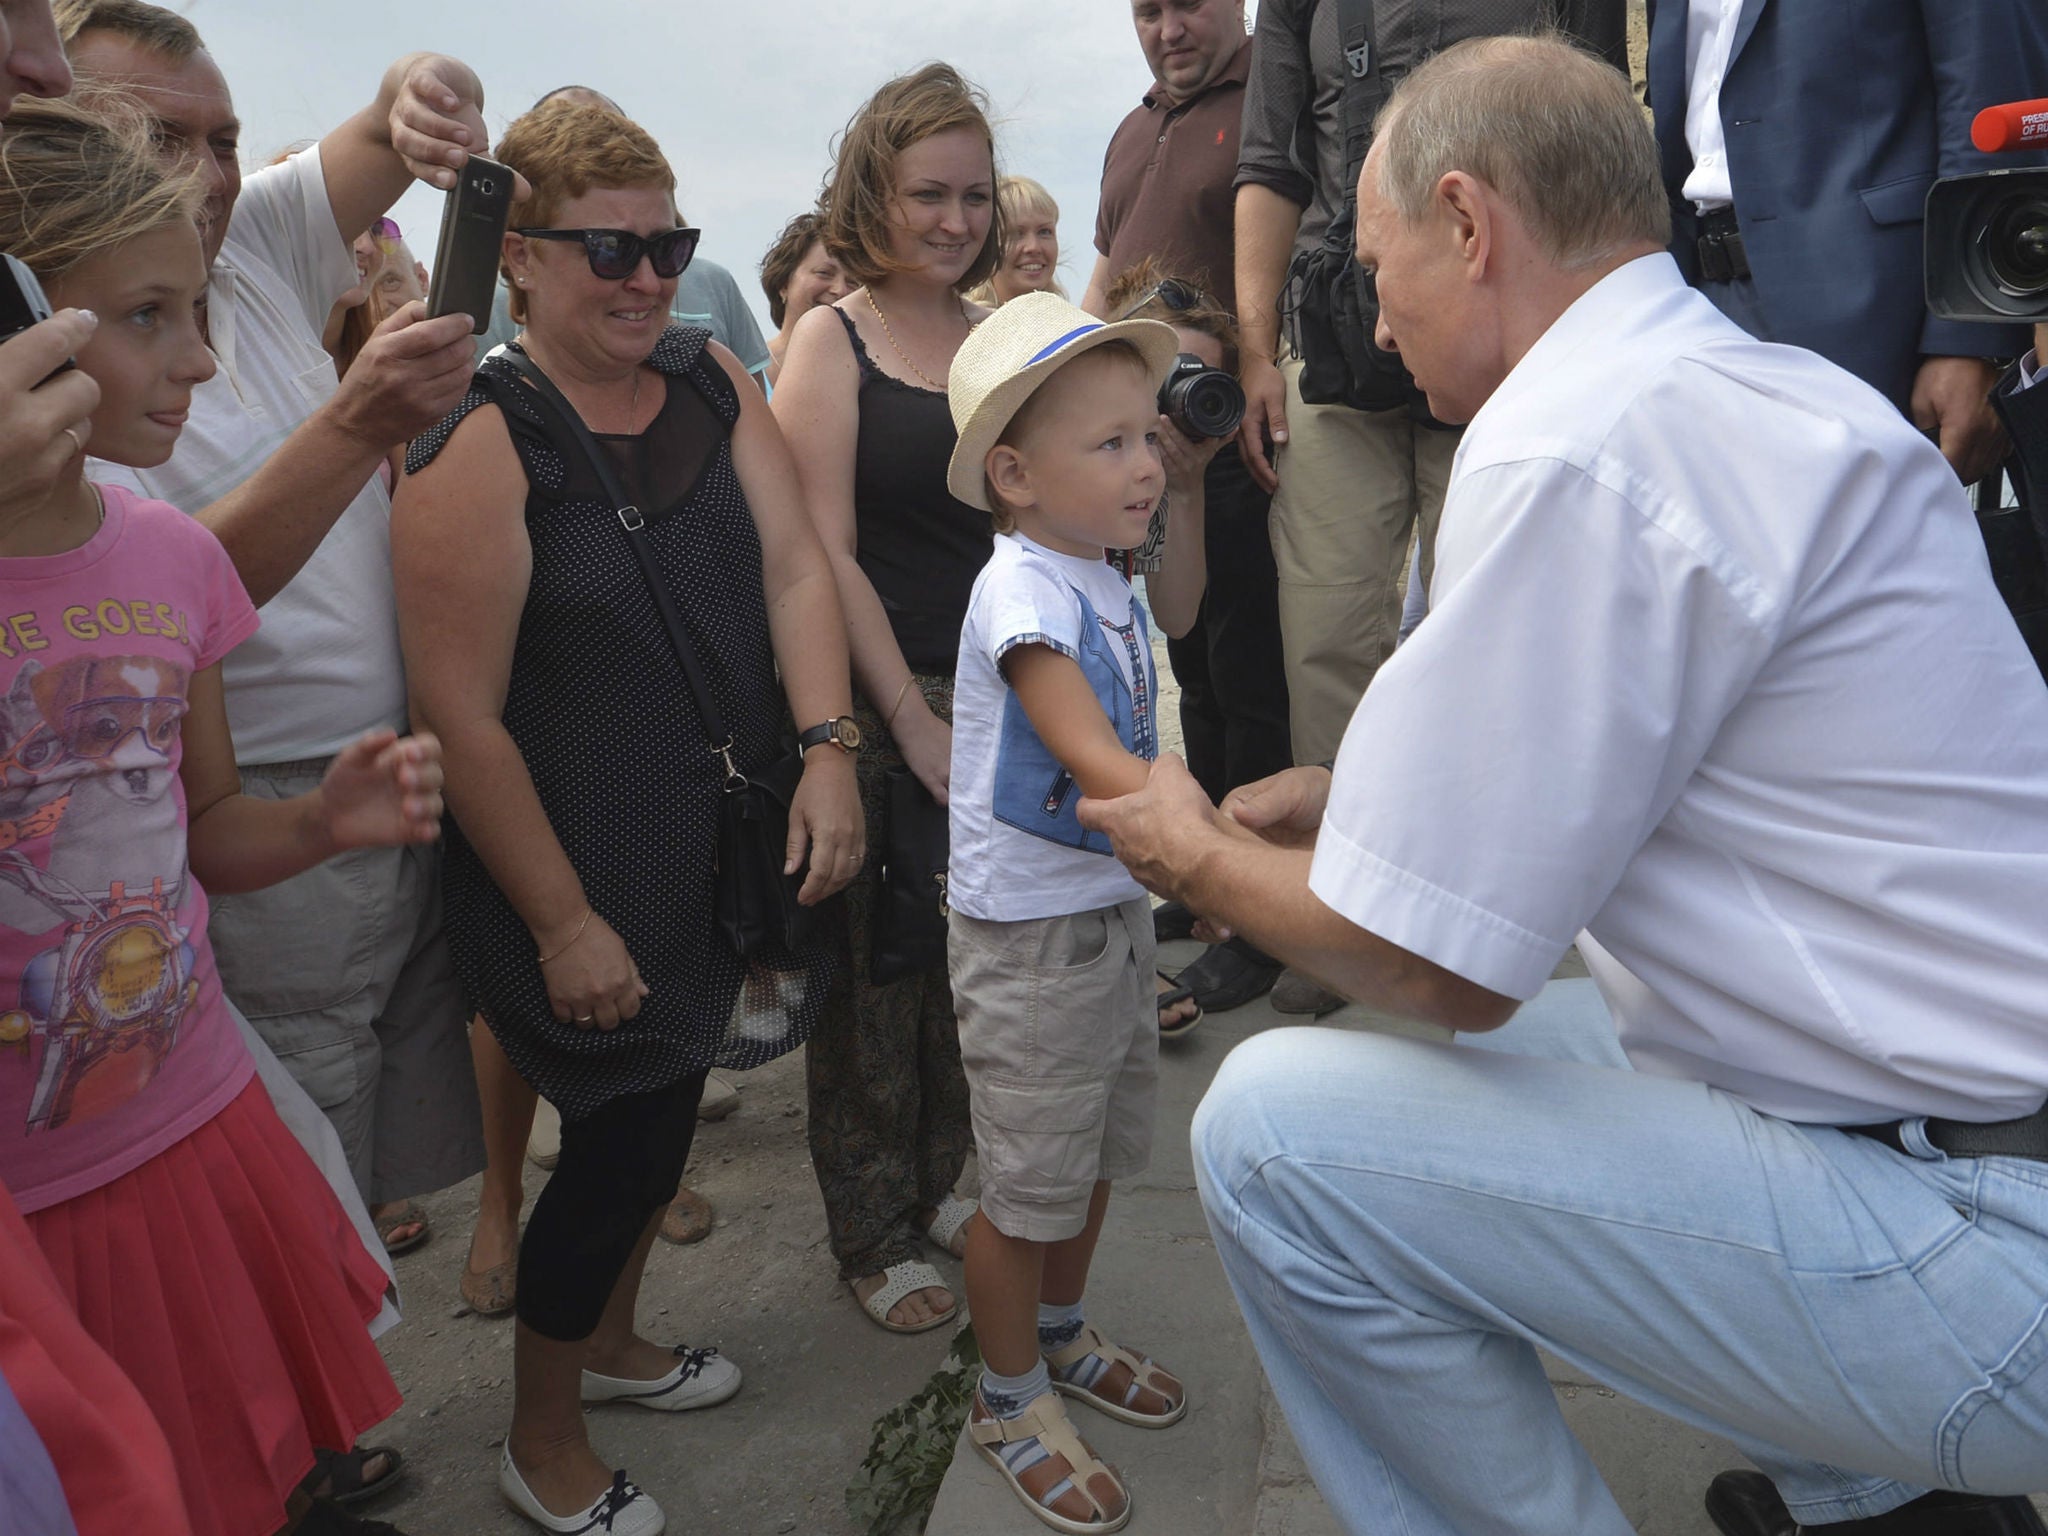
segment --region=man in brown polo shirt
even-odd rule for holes
[[[1193,283],[1235,313],[1233,219],[1240,125],[1251,55],[1242,0],[1132,0],[1132,18],[1154,84],[1117,129],[1106,152],[1096,231],[1098,257],[1083,305],[1099,315],[1116,277],[1147,256],[1165,273]],[[1187,635],[1168,643],[1169,660],[1180,686],[1184,752],[1192,773],[1213,798],[1292,765],[1287,697],[1280,639],[1276,569],[1267,527],[1268,500],[1236,453],[1224,451],[1211,460],[1204,482],[1207,590],[1197,622]],[[1246,942],[1214,946],[1180,976],[1206,1012],[1237,1006],[1271,988],[1280,966]],[[1161,909],[1161,937],[1185,936],[1186,910]]]

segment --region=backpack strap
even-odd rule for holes
[[[1376,39],[1375,0],[1332,0],[1337,10],[1345,74],[1341,99],[1346,169],[1344,201],[1347,212],[1354,209],[1357,183],[1370,146],[1374,118],[1385,101],[1389,88],[1382,75]]]

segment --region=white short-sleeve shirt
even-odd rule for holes
[[[1075,813],[1082,791],[1040,740],[1001,671],[1004,658],[1022,644],[1044,644],[1077,662],[1127,751],[1147,761],[1157,758],[1156,685],[1146,620],[1127,580],[1101,559],[1076,558],[1014,534],[999,536],[972,590],[956,670],[949,797],[950,851],[947,894],[950,905],[970,917],[994,921],[1017,921],[1097,910],[1144,894],[1102,834],[1081,829]]]
[[[1940,453],[1872,389],[1809,351],[1753,341],[1686,285],[1662,253],[1629,263],[1602,280],[1545,333],[1477,415],[1461,442],[1443,514],[1429,618],[1376,676],[1345,737],[1310,883],[1319,897],[1353,922],[1488,988],[1527,999],[1576,937],[1638,1069],[1705,1082],[1791,1120],[1857,1124],[1921,1113],[1984,1121],[2031,1113],[2048,1093],[2048,694],[1996,589],[1967,499]]]
[[[146,471],[94,461],[89,477],[126,485],[194,515],[246,481],[339,388],[333,362],[320,341],[333,301],[359,280],[352,249],[335,225],[316,146],[246,179],[210,276],[207,331],[220,369],[194,392],[189,418],[168,463]],[[373,472],[298,575],[261,610],[262,629],[222,663],[226,703],[238,759],[244,765],[328,757],[367,729],[405,725],[406,697],[390,559],[390,498]]]

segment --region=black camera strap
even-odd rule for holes
[[[1388,93],[1382,73],[1376,35],[1375,0],[1333,0],[1337,11],[1345,72],[1341,100],[1346,169],[1343,196],[1346,211],[1355,217],[1356,186],[1370,147],[1374,120]]]
[[[695,647],[658,564],[639,508],[634,505],[573,405],[516,341],[499,349],[502,356],[553,411],[588,460],[610,502],[645,581],[681,671],[697,705],[711,754],[721,759],[728,776],[728,788],[747,782],[731,756],[735,739],[727,729],[697,657]]]

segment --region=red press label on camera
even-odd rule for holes
[[[1994,153],[2048,146],[2048,98],[1989,107],[1979,112],[1973,122],[1971,135],[1974,146],[1981,152]]]

